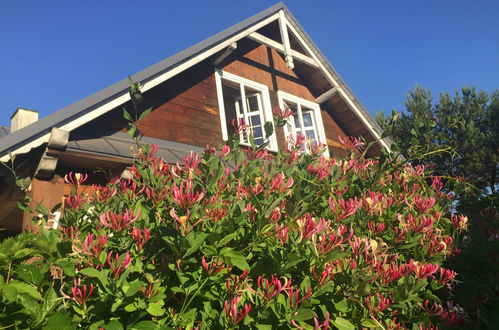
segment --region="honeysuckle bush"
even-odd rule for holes
[[[218,328],[247,328],[264,329],[283,328],[316,329],[394,328],[429,329],[461,325],[466,317],[464,310],[452,302],[452,289],[459,276],[443,265],[449,257],[457,253],[455,243],[466,229],[466,217],[452,213],[452,195],[444,192],[441,179],[433,176],[422,166],[413,167],[384,152],[379,159],[368,159],[355,150],[363,144],[352,137],[341,141],[353,152],[345,159],[327,158],[321,145],[305,144],[301,137],[276,155],[269,155],[263,146],[239,147],[238,136],[219,150],[208,146],[202,155],[190,154],[179,164],[168,164],[155,155],[157,146],[142,146],[137,151],[137,160],[130,171],[131,179],[115,178],[106,186],[84,186],[88,174],[69,173],[65,180],[73,187],[67,199],[59,230],[45,228],[42,217],[36,233],[24,233],[0,244],[0,322],[3,327],[120,329],[179,328],[213,329]]]

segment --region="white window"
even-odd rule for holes
[[[278,92],[279,102],[279,106],[283,109],[288,109],[292,111],[292,115],[288,118],[287,123],[284,129],[286,136],[290,136],[296,140],[297,133],[299,133],[306,137],[312,144],[321,143],[327,146],[327,142],[321,116],[320,108],[318,104],[281,91]],[[308,149],[310,145],[306,144],[302,147],[304,151]]]
[[[264,85],[237,76],[223,71],[217,70],[215,74],[216,80],[218,101],[222,128],[222,135],[224,140],[227,140],[229,135],[235,133],[231,122],[236,121],[244,120],[249,129],[245,132],[240,134],[240,141],[242,145],[250,145],[249,137],[252,133],[256,145],[264,144],[265,136],[264,124],[268,122],[273,125],[272,114],[268,87]],[[270,138],[268,149],[272,151],[277,151],[277,141],[274,133]]]

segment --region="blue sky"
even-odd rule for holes
[[[127,1],[20,1],[3,0],[0,11],[0,125],[9,125],[10,116],[17,106],[40,111],[42,117],[112,84],[117,81],[216,33],[272,5],[276,1]],[[381,110],[402,109],[407,92],[416,84],[431,88],[435,94],[444,91],[454,91],[464,86],[473,85],[488,92],[499,88],[499,1],[431,0],[405,1],[312,1],[294,0],[284,2],[360,100],[373,115]]]

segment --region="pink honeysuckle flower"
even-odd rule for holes
[[[116,278],[118,278],[121,273],[128,267],[131,261],[131,259],[129,251],[127,251],[124,258],[121,262],[120,264],[119,260],[119,256],[120,257],[118,253],[116,253],[114,259],[112,257],[113,253],[111,250],[108,254],[107,258],[107,262],[111,270],[115,277]]]
[[[364,146],[365,145],[359,138],[351,136],[349,137],[347,136],[343,138],[340,136],[338,136],[338,139],[342,145],[349,149],[353,150]]]
[[[280,240],[282,244],[285,244],[288,238],[288,232],[289,230],[287,225],[283,224],[279,225],[280,224],[276,224],[275,231],[275,236]]]
[[[162,203],[168,194],[169,189],[167,188],[169,187],[161,187],[163,188],[157,190],[148,188],[145,189],[146,193],[146,194],[148,197],[150,199],[156,204]]]
[[[364,254],[370,249],[371,249],[371,243],[369,239],[365,237],[361,238],[357,237],[358,236],[353,236],[351,240],[349,240],[349,243],[351,247],[353,255],[358,256]]]
[[[94,257],[95,258],[99,258],[101,252],[102,252],[105,245],[107,241],[107,236],[104,235],[100,236],[94,237],[94,234],[89,233],[85,239],[84,241],[83,248],[85,253]]]
[[[435,302],[430,302],[432,301],[425,300],[423,304],[421,306],[422,308],[428,316],[437,316],[441,315],[443,311],[443,307],[439,304]]]
[[[455,229],[459,231],[462,231],[467,230],[468,226],[468,219],[466,216],[462,215],[452,214],[451,216],[451,220]]]
[[[326,312],[325,314],[325,318],[324,322],[320,323],[319,322],[317,318],[318,317],[314,317],[314,330],[325,330],[329,329],[330,316],[329,312]]]
[[[316,221],[311,215],[308,211],[304,216],[296,220],[299,230],[300,236],[299,241],[300,243],[303,239],[307,239],[326,228],[329,228],[329,222],[324,219],[325,218],[320,218],[317,224]]]
[[[137,249],[140,251],[150,238],[150,231],[146,228],[148,227],[144,227],[143,231],[143,235],[142,232],[139,228],[133,227],[132,230],[131,234],[137,246]]]
[[[407,214],[407,220],[404,220],[403,215],[399,214],[398,213],[397,217],[401,225],[408,228],[416,233],[421,233],[425,232],[429,230],[433,227],[433,223],[434,223],[433,219],[430,217],[423,216],[415,217],[411,214]]]
[[[394,229],[395,237],[395,241],[396,243],[400,243],[405,241],[407,232],[406,229],[400,229],[399,227],[395,227]]]
[[[411,260],[413,268],[413,272],[416,278],[419,279],[423,279],[433,274],[438,271],[439,267],[436,265],[428,263],[424,264],[417,262],[412,261],[412,258]]]
[[[75,196],[70,195],[65,198],[65,206],[72,209],[77,209],[81,208],[86,201],[86,199],[84,196],[80,195],[73,195]]]
[[[237,306],[241,298],[242,297],[234,297],[230,301],[225,301],[224,304],[224,309],[232,325],[236,325],[239,323],[247,316],[250,311],[252,307],[252,305],[248,304],[244,304],[241,309],[238,310]]]
[[[284,193],[285,192],[293,186],[294,182],[293,178],[288,178],[286,183],[284,183],[284,181],[285,177],[283,173],[278,173],[271,181],[271,183],[269,189],[270,192]]]
[[[307,293],[299,299],[299,289],[290,286],[290,288],[286,290],[286,292],[288,296],[290,305],[292,309],[296,309],[299,304],[306,299],[310,298],[312,294],[312,289],[313,288],[309,287]]]
[[[312,267],[312,273],[317,282],[317,284],[319,288],[334,279],[334,271],[336,268],[331,261],[324,266],[324,267],[321,273],[317,274],[315,267],[316,266]]]
[[[70,227],[62,227],[62,231],[63,235],[62,236],[69,240],[73,240],[78,238],[79,231],[78,227],[68,226]]]
[[[216,150],[215,147],[212,146],[208,144],[207,143],[204,149],[204,153],[208,155],[214,155],[216,154]]]
[[[384,232],[385,228],[385,224],[384,222],[378,223],[372,222],[374,221],[369,221],[368,223],[368,227],[369,231],[375,235],[379,235]]]
[[[97,185],[93,185],[92,187],[94,191],[94,195],[96,200],[100,202],[103,202],[107,200],[111,197],[116,195],[117,191],[116,188],[110,188],[103,186]]]
[[[457,272],[441,267],[439,272],[439,276],[438,280],[440,284],[445,285],[451,282],[455,279],[456,273]]]
[[[135,222],[140,216],[140,210],[141,209],[137,210],[137,214],[134,218],[133,214],[133,210],[127,208],[124,213],[116,214],[108,211],[100,216],[100,222],[101,224],[110,228],[116,231],[120,231],[129,227],[131,223]]]
[[[244,119],[237,119],[239,120],[233,119],[232,121],[232,125],[234,128],[237,134],[239,135],[247,132],[248,128],[248,127]]]
[[[436,201],[434,197],[426,197],[418,195],[415,195],[413,199],[414,208],[420,213],[427,213],[429,209],[433,207],[435,205]]]
[[[191,219],[190,212],[187,208],[185,216],[178,216],[176,213],[174,208],[170,209],[170,214],[174,220],[176,220],[178,224],[178,229],[183,231],[184,235],[186,235],[196,226],[202,222],[205,218],[200,218],[198,221],[194,222],[191,226]]]
[[[181,182],[178,187],[175,183],[171,189],[174,201],[181,209],[185,210],[189,209],[192,205],[200,201],[204,196],[204,192],[194,191],[193,180],[186,180]]]
[[[71,289],[72,294],[73,296],[73,300],[74,300],[81,305],[86,305],[86,302],[89,298],[93,292],[94,288],[94,284],[90,284],[87,288],[87,285],[82,285],[80,279],[74,280],[74,285]]]
[[[404,264],[400,265],[400,266],[394,263],[389,264],[379,268],[378,271],[381,282],[384,286],[388,285],[393,282],[409,274],[411,270],[408,264]]]
[[[77,187],[84,183],[88,178],[88,174],[76,173],[70,172],[64,176],[64,178],[65,182],[74,186]]]
[[[284,120],[291,116],[294,113],[288,108],[282,109],[279,107],[274,107],[272,111],[274,115],[275,116],[280,120]]]
[[[393,301],[390,297],[383,295],[379,293],[374,294],[376,295],[370,295],[365,298],[365,301],[370,312],[375,315],[380,312],[388,308],[393,302]]]
[[[321,181],[328,177],[329,176],[331,172],[331,168],[334,164],[332,160],[327,158],[323,155],[321,155],[318,160],[318,163],[314,165],[310,163],[307,169],[308,172],[317,176],[317,180]]]
[[[230,152],[231,151],[230,146],[229,146],[225,144],[224,144],[218,156],[220,158],[227,156]]]
[[[220,272],[226,267],[224,262],[220,260],[218,256],[214,258],[213,257],[210,263],[208,263],[204,257],[201,258],[201,262],[203,267],[208,274],[212,276]]]
[[[281,277],[280,279],[272,274],[270,280],[261,275],[257,280],[257,294],[262,298],[267,301],[269,301],[280,293],[285,290],[290,289],[291,282],[285,277]],[[281,281],[282,278],[282,283]]]
[[[361,205],[361,201],[358,200],[357,197],[351,198],[346,201],[342,198],[335,201],[330,197],[328,199],[328,203],[331,209],[336,216],[338,222],[356,213]]]
[[[124,192],[126,196],[130,199],[134,199],[145,190],[146,186],[142,184],[142,188],[139,189],[139,188],[136,181],[134,180],[126,180],[122,179],[120,182],[120,187],[122,192]]]
[[[432,185],[433,189],[437,192],[441,192],[443,185],[442,181],[440,177],[434,176],[432,179]]]
[[[321,258],[325,256],[334,249],[340,247],[352,238],[354,232],[351,226],[349,233],[347,227],[343,225],[339,225],[335,231],[333,230],[323,231],[312,236],[312,243],[315,251],[317,255],[321,257]]]
[[[193,172],[199,173],[200,172],[198,168],[199,165],[201,161],[200,155],[191,151],[190,155],[186,156],[183,157],[182,161],[184,166],[187,170],[189,174],[187,175],[190,179]]]

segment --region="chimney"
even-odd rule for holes
[[[10,132],[12,133],[16,131],[37,121],[39,112],[32,110],[20,108],[17,108],[13,115],[11,117],[11,125]]]

